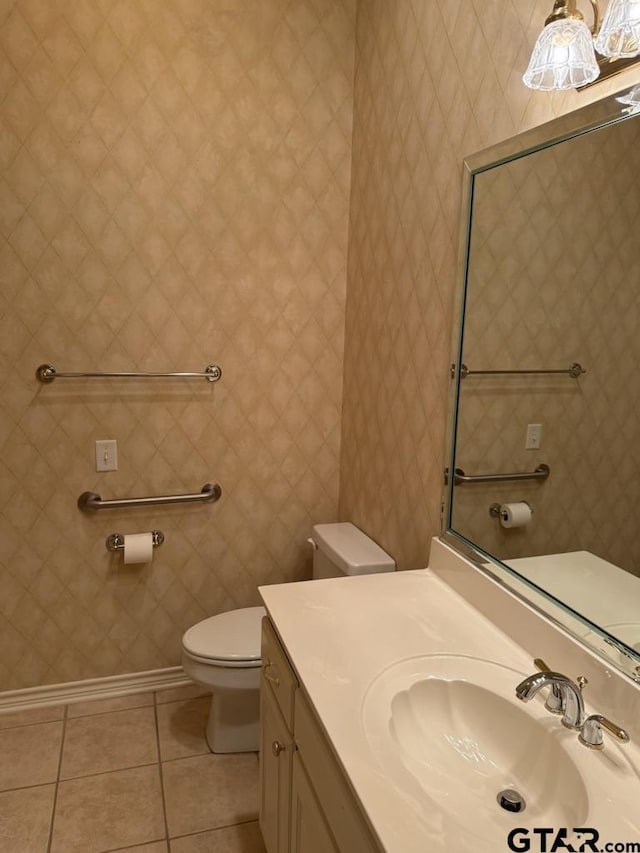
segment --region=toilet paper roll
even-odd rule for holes
[[[124,535],[124,564],[138,564],[151,562],[153,554],[153,536],[151,532],[146,533]]]
[[[532,521],[532,510],[528,503],[523,501],[519,502],[502,504],[500,508],[500,524],[505,528],[518,528],[527,526]]]

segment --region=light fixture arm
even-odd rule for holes
[[[598,33],[600,28],[600,12],[597,0],[590,0],[592,8],[594,22],[593,23],[592,32],[595,37]]]
[[[580,20],[584,20],[584,15],[577,9],[577,0],[554,0],[554,4],[552,12],[545,20],[545,26],[556,21],[569,19]],[[590,0],[593,14],[593,26],[591,29],[592,34],[596,35],[599,29],[600,21],[600,12],[597,0]]]
[[[576,0],[554,0],[553,10],[545,21],[545,26],[559,20],[574,19],[583,20],[584,18],[581,12],[577,9]]]

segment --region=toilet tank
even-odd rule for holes
[[[313,574],[314,579],[337,577],[348,575],[357,575],[395,571],[395,561],[371,539],[351,523],[329,523],[315,525],[312,529],[311,541],[314,547]]]

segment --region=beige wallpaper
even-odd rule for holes
[[[640,271],[634,236],[639,231],[640,203],[636,179],[640,166],[640,122],[636,118],[480,174],[476,180],[463,360],[471,369],[514,369],[565,368],[577,361],[588,371],[576,381],[565,376],[489,377],[470,376],[461,383],[457,465],[469,473],[534,470],[542,461],[550,466],[551,474],[544,483],[462,485],[455,489],[453,527],[495,554],[506,558],[585,549],[636,573],[640,572],[640,545],[637,534],[637,508],[640,497],[637,417],[640,395],[638,330],[640,318],[637,284]],[[526,499],[535,511],[529,527],[507,531],[488,514],[490,503]],[[525,450],[526,429],[529,423],[543,424],[541,449]]]
[[[0,617],[0,686],[7,688],[146,669],[178,662],[180,631],[201,616],[256,601],[257,583],[306,577],[311,566],[303,544],[311,522],[336,518],[340,480],[340,517],[353,520],[397,558],[402,568],[426,565],[430,538],[438,528],[463,156],[636,80],[634,72],[578,95],[531,94],[519,82],[536,29],[549,11],[547,0],[358,0],[355,40],[356,77],[353,91],[355,0],[49,0],[10,0],[0,5],[0,236]],[[222,482],[225,497],[217,506],[81,516],[74,503],[85,488],[110,496],[197,489],[210,478]],[[226,371],[221,384],[34,383],[33,370],[45,360],[62,370],[98,369],[199,370],[214,360]],[[130,570],[104,550],[106,535],[161,527],[168,538],[148,568]],[[111,437],[119,441],[120,471],[98,476],[93,469],[93,441]],[[341,377],[347,279],[345,385],[340,466]],[[355,102],[353,168],[351,158],[352,94]]]
[[[257,584],[307,577],[311,566],[305,543],[312,522],[334,520],[337,515],[349,187],[350,183],[355,4],[353,0],[9,0],[0,4],[0,584],[0,687],[5,689],[177,665],[182,630],[206,615],[257,602]],[[108,497],[197,491],[210,479],[222,483],[223,499],[215,506],[103,512],[89,517],[76,510],[76,498],[88,488]],[[64,381],[45,387],[34,381],[35,367],[49,361],[60,371],[112,370],[199,371],[212,361],[223,366],[224,380],[214,387],[203,381]],[[108,533],[147,531],[157,526],[167,537],[150,566],[127,567],[104,549]],[[119,471],[95,474],[94,440],[118,440]]]
[[[549,0],[359,0],[357,20],[352,192],[350,228],[340,506],[341,516],[352,520],[395,556],[402,569],[427,565],[430,538],[438,533],[454,294],[460,280],[457,266],[463,157],[639,80],[640,72],[632,71],[581,93],[532,93],[520,83],[535,37],[550,8]]]

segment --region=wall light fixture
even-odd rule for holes
[[[592,30],[585,23],[583,14],[577,9],[577,0],[555,0],[553,8],[535,44],[529,65],[522,79],[529,88],[547,91],[582,87],[590,84],[600,77],[604,77],[623,69],[619,67],[614,67],[614,63],[626,67],[630,64],[629,59],[640,56],[640,0],[610,0],[601,27],[598,0],[590,0],[594,20]],[[627,59],[625,63],[618,62]]]

